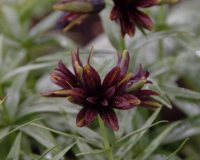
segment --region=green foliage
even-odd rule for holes
[[[112,151],[115,160],[180,160],[184,159],[199,160],[200,128],[200,49],[199,45],[200,39],[199,0],[194,0],[182,2],[173,6],[164,5],[155,7],[146,11],[153,17],[155,24],[155,30],[145,36],[137,32],[134,38],[121,38],[118,25],[108,19],[111,6],[110,2],[101,14],[101,18],[105,31],[103,38],[91,42],[95,50],[92,61],[102,76],[114,65],[117,55],[112,53],[127,48],[131,54],[131,61],[130,70],[135,70],[137,65],[141,63],[151,73],[150,77],[153,82],[152,88],[161,94],[158,99],[164,106],[154,111],[146,111],[141,108],[134,109],[129,111],[118,112],[120,127],[120,131],[116,133],[107,130],[110,148],[104,148],[103,138],[99,133],[99,128],[96,122],[86,128],[77,128],[75,124],[75,116],[80,108],[62,99],[48,99],[41,97],[40,93],[55,87],[50,83],[48,74],[61,58],[67,65],[71,65],[70,52],[78,45],[60,32],[54,32],[52,28],[60,14],[52,11],[52,5],[56,0],[41,1],[37,0],[1,0],[0,5],[0,160],[18,160],[22,159],[35,160],[56,160],[65,159],[96,160],[105,160],[108,152]],[[80,49],[82,59],[87,58],[88,48]],[[177,117],[169,115],[176,109],[178,110]],[[101,46],[101,49],[95,49],[95,46]]]

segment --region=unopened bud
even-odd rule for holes
[[[105,6],[104,1],[102,0],[91,0],[87,1],[77,0],[61,0],[61,1],[54,5],[53,8],[56,10],[68,12],[79,13],[87,13],[98,12],[102,10]]]

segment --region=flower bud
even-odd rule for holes
[[[180,0],[157,0],[157,4],[159,5],[164,4],[172,4],[180,2]]]
[[[56,10],[68,12],[81,13],[87,13],[98,12],[102,10],[105,6],[104,1],[102,0],[91,0],[87,1],[79,0],[62,0],[60,1],[52,7]]]
[[[138,81],[129,86],[126,91],[129,92],[134,92],[140,90],[142,88],[144,88],[142,87],[146,84],[147,80],[146,79],[142,79]]]

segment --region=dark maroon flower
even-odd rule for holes
[[[44,96],[51,97],[67,97],[70,102],[77,104],[83,107],[78,114],[76,120],[77,126],[82,127],[89,124],[99,115],[108,127],[109,127],[116,131],[119,129],[117,116],[114,109],[125,110],[130,109],[134,107],[142,105],[145,107],[155,108],[161,105],[150,96],[157,96],[158,94],[151,90],[147,90],[143,89],[144,85],[151,82],[147,80],[149,73],[140,66],[138,70],[135,74],[129,73],[127,72],[129,63],[129,55],[128,51],[124,51],[123,53],[118,55],[118,61],[117,65],[110,70],[102,81],[98,73],[90,64],[90,59],[91,55],[89,56],[87,64],[83,65],[79,57],[79,51],[77,51],[72,53],[72,61],[74,70],[74,74],[64,65],[62,61],[58,62],[58,66],[51,74],[51,78],[54,83],[62,88],[59,90],[43,93]]]
[[[52,7],[56,10],[57,10],[65,12],[59,19],[56,25],[56,28],[60,29],[64,29],[64,31],[66,31],[72,27],[77,24],[79,24],[87,17],[92,14],[96,14],[102,10],[105,7],[104,0],[65,0],[61,0]]]
[[[138,9],[141,8],[147,8],[153,6],[157,4],[159,0],[113,0],[114,4],[114,6],[111,12],[110,16],[111,20],[113,20],[119,23],[121,28],[121,33],[123,37],[127,34],[130,36],[134,36],[135,32],[135,28],[136,26],[142,30],[143,32],[143,29],[151,30],[153,26],[153,23],[149,16],[140,10]]]

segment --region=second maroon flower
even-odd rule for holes
[[[113,8],[110,16],[111,20],[113,20],[119,23],[121,28],[121,33],[123,37],[127,34],[130,36],[134,36],[135,32],[135,28],[136,26],[142,30],[144,29],[151,30],[153,26],[153,23],[149,16],[140,10],[138,9],[141,8],[147,8],[153,6],[157,4],[159,0],[113,0],[114,2],[114,6]]]

